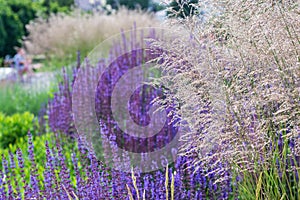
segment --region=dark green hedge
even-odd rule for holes
[[[15,54],[14,46],[20,46],[22,37],[27,35],[26,26],[30,21],[38,16],[42,16],[47,17],[50,13],[55,12],[66,12],[70,10],[71,5],[73,5],[74,0],[20,0],[0,0],[0,58],[8,54],[11,55]]]
[[[7,54],[13,54],[14,52],[13,46],[19,46],[21,37],[24,35],[24,30],[22,26],[22,22],[16,12],[15,14],[10,7],[9,2],[8,2],[4,0],[0,0],[0,57],[4,57]]]
[[[128,8],[129,9],[134,9],[138,7],[139,7],[144,10],[147,9],[148,9],[149,5],[149,0],[107,0],[106,2],[107,4],[112,6],[113,9],[118,9],[119,6],[124,6]]]

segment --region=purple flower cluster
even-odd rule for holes
[[[214,171],[218,171],[223,166],[213,166],[208,177],[206,171],[195,168],[192,163],[192,158],[179,156],[168,169],[168,189],[166,189],[166,171],[158,168],[152,172],[144,173],[141,169],[135,168],[136,183],[133,183],[131,174],[114,168],[97,160],[99,151],[106,160],[112,160],[113,164],[127,165],[131,166],[133,158],[127,155],[119,155],[115,153],[120,149],[130,152],[142,154],[148,152],[153,152],[162,148],[174,138],[178,130],[175,124],[173,113],[174,109],[172,105],[164,105],[167,115],[163,127],[154,135],[144,138],[133,136],[126,133],[120,128],[112,113],[112,93],[118,82],[127,72],[148,62],[159,57],[146,47],[151,43],[143,43],[144,38],[150,38],[154,39],[158,37],[154,31],[150,31],[147,37],[142,34],[141,38],[137,39],[135,30],[128,41],[124,35],[121,43],[113,45],[107,60],[101,58],[97,65],[92,67],[87,59],[81,68],[76,68],[73,72],[73,78],[71,85],[68,77],[65,72],[64,81],[60,84],[59,91],[49,103],[49,125],[54,132],[60,132],[70,135],[75,135],[74,122],[72,115],[72,95],[76,96],[76,101],[83,102],[89,101],[88,95],[96,96],[92,104],[95,108],[82,108],[80,114],[85,118],[89,117],[91,110],[95,109],[96,117],[101,130],[96,133],[97,138],[102,140],[101,152],[96,145],[89,149],[85,147],[83,138],[77,137],[80,154],[78,158],[74,153],[72,157],[74,173],[76,177],[76,185],[70,184],[70,170],[66,168],[65,160],[58,144],[55,156],[46,143],[47,158],[46,169],[44,175],[44,189],[37,193],[51,199],[66,199],[70,198],[87,199],[129,199],[127,185],[134,199],[142,199],[143,194],[147,199],[164,199],[171,196],[171,188],[172,174],[174,174],[174,199],[227,199],[231,193],[231,181],[215,183],[219,177],[215,176]],[[149,111],[155,98],[164,98],[164,88],[160,86],[156,88],[149,85],[143,85],[135,90],[128,100],[128,107],[130,118],[141,127],[149,126],[150,120]],[[75,91],[74,81],[80,73],[85,75]],[[91,87],[97,78],[96,94],[90,94]],[[141,157],[139,163],[149,163],[150,157]],[[54,166],[53,160],[56,155],[58,159],[58,169]],[[100,77],[92,76],[103,69],[105,69]],[[76,128],[84,130],[79,123]],[[229,171],[225,176],[230,181]],[[109,138],[108,142],[102,142],[104,138]],[[130,85],[130,80],[125,80],[126,84]]]
[[[79,139],[78,144],[80,155],[73,154],[72,159],[73,167],[71,169],[67,168],[66,159],[61,149],[60,143],[57,141],[55,148],[51,149],[46,141],[46,158],[43,174],[38,174],[37,171],[33,151],[32,135],[29,133],[28,138],[29,148],[28,146],[29,159],[31,163],[30,176],[29,182],[25,177],[24,170],[24,159],[21,151],[17,150],[16,155],[10,154],[10,162],[3,157],[2,162],[3,170],[0,181],[0,199],[63,199],[102,199],[108,199],[125,200],[129,199],[126,184],[130,189],[135,200],[138,199],[137,193],[141,199],[144,192],[146,199],[162,200],[166,199],[166,187],[165,189],[166,174],[166,170],[160,170],[148,173],[135,173],[136,180],[136,184],[138,188],[138,194],[132,180],[131,174],[107,168],[104,164],[98,161],[93,153],[88,151],[84,146]],[[174,175],[174,191],[175,189],[174,199],[178,200],[187,199],[227,199],[231,191],[231,187],[230,182],[225,183],[215,183],[216,178],[212,172],[209,177],[200,169],[195,172],[193,167],[187,168],[186,164],[190,161],[190,158],[184,157],[178,157],[174,164],[169,167],[168,180],[169,181],[168,188],[169,198],[171,195],[171,190],[172,172]],[[14,170],[20,170],[21,174],[21,180],[11,181],[17,178]],[[14,161],[15,156],[18,161],[18,167]],[[70,181],[75,177],[76,181],[74,184]]]
[[[71,136],[72,135],[74,134],[74,124],[72,116],[72,99],[69,78],[65,70],[63,70],[63,82],[60,83],[58,92],[54,94],[54,98],[53,99],[49,101],[48,105],[49,125],[54,132],[60,132],[65,133]]]
[[[84,99],[83,101],[91,100],[87,96],[94,97],[93,89],[91,89],[92,83],[97,82],[99,77],[94,75],[99,73],[102,69],[107,68],[107,69],[102,75],[96,93],[95,106],[97,117],[103,119],[109,117],[110,113],[104,109],[110,109],[110,98],[106,97],[111,95],[112,89],[122,76],[129,70],[138,67],[155,58],[158,57],[158,54],[149,49],[150,42],[145,42],[145,39],[154,39],[158,37],[154,30],[149,31],[148,35],[141,34],[140,38],[138,38],[137,30],[135,28],[130,36],[130,40],[126,38],[125,33],[123,33],[121,41],[114,43],[110,50],[108,58],[99,58],[99,62],[94,65],[91,64],[87,58],[81,65],[80,54],[78,51],[76,68],[74,66],[72,77],[69,76],[64,69],[63,72],[63,80],[59,85],[58,92],[55,93],[53,98],[49,101],[48,105],[49,125],[52,131],[64,133],[68,135],[72,135],[76,132],[74,124],[74,120],[72,112],[72,102],[74,83],[80,70],[80,72],[85,75],[81,80],[80,86],[76,88],[77,92],[76,95]],[[149,96],[149,92],[146,102],[139,101],[146,105],[150,101],[158,95],[151,92],[154,96]],[[132,97],[132,101],[139,102],[135,99],[139,98],[139,92],[143,90],[141,87]],[[132,104],[131,107],[146,109]],[[131,114],[132,118],[136,117],[132,112]],[[140,119],[145,121],[145,116],[144,119],[140,118]],[[104,96],[106,98],[100,98]]]

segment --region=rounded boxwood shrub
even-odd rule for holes
[[[7,116],[2,113],[0,113],[0,146],[3,148],[7,148],[11,144],[15,144],[19,139],[24,137],[25,136],[26,136],[29,131],[33,134],[35,135],[36,133],[35,129],[36,130],[38,130],[38,121],[34,116],[34,115],[28,112],[21,113],[23,114],[18,113],[10,116]]]

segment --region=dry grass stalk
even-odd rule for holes
[[[183,142],[182,154],[196,156],[195,165],[209,168],[220,164],[228,168],[238,165],[242,170],[253,170],[257,162],[268,162],[272,157],[271,142],[280,134],[295,143],[294,155],[300,155],[300,56],[300,7],[298,1],[284,1],[280,3],[276,1],[225,0],[217,1],[210,1],[201,1],[198,6],[204,8],[208,6],[211,12],[206,12],[205,23],[199,22],[200,18],[195,16],[177,22],[177,26],[182,26],[190,33],[183,37],[179,37],[172,41],[158,41],[153,45],[154,49],[158,47],[165,52],[160,59],[164,61],[159,67],[164,71],[164,76],[158,80],[170,90],[165,101],[170,102],[177,98],[180,108],[176,111],[186,126],[191,129],[181,137]],[[223,174],[226,168],[224,170],[213,173]],[[171,24],[176,24],[173,19]]]
[[[63,14],[52,15],[47,21],[40,18],[35,20],[26,27],[30,35],[25,39],[24,43],[30,54],[44,54],[57,56],[61,58],[65,58],[76,53],[77,50],[81,50],[84,53],[88,53],[97,45],[104,40],[113,35],[119,33],[122,29],[125,30],[131,29],[135,23],[137,28],[158,26],[159,23],[155,19],[153,15],[149,13],[144,13],[141,11],[129,11],[124,8],[110,15],[98,12],[91,14],[85,14],[77,10],[69,15]]]

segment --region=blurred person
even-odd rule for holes
[[[25,73],[32,74],[33,72],[30,66],[32,66],[31,65],[32,60],[26,57],[26,53],[24,49],[23,48],[19,48],[17,49],[17,53],[14,57],[13,60],[14,64],[14,68],[17,69],[19,75],[21,76],[25,74]]]

